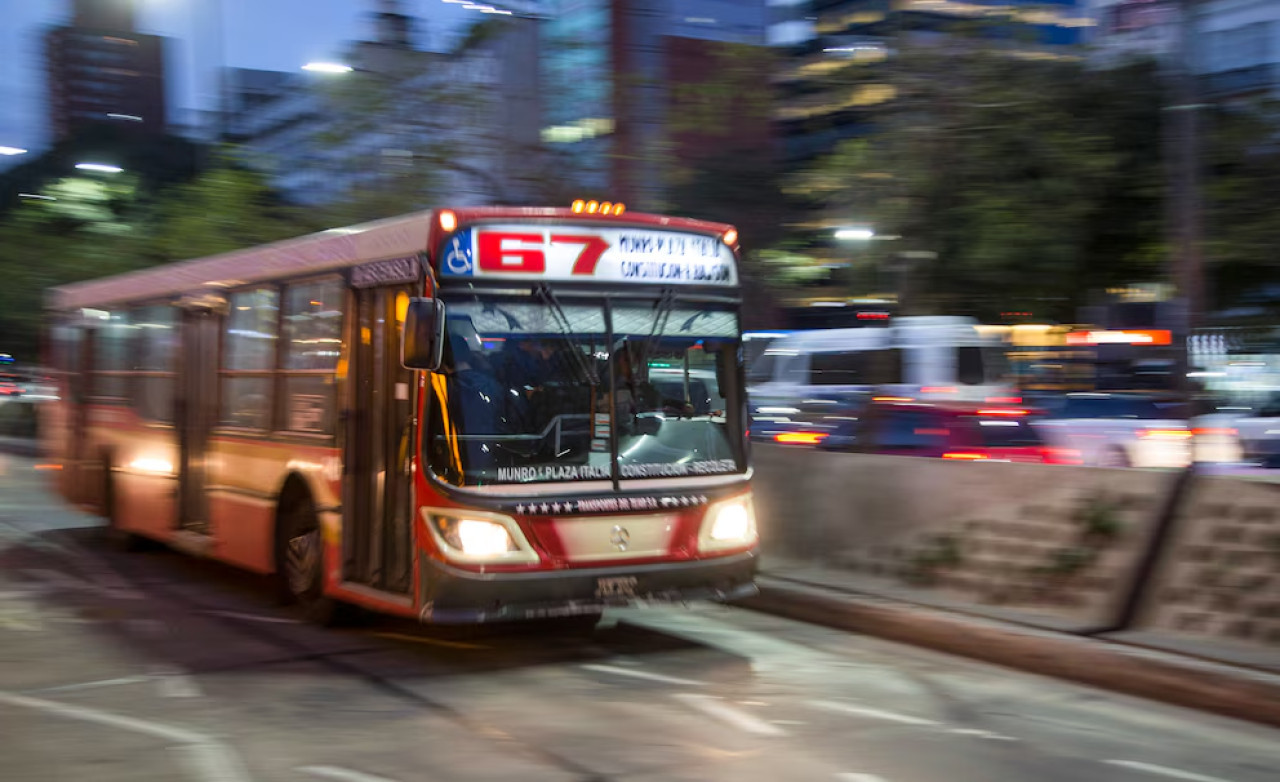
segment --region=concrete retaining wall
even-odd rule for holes
[[[1160,502],[1176,477],[1169,473],[1024,464],[967,462],[838,453],[765,445],[755,449],[757,503],[767,569],[770,555],[843,572],[869,590],[959,604],[976,611],[1057,627],[1092,628],[1111,622],[1149,540]]]
[[[1175,535],[1167,547],[1141,614],[1142,629],[1270,646],[1280,649],[1280,485],[1225,477],[1206,477],[1197,479],[1185,503]]]
[[[1085,631],[1113,626],[1139,575],[1142,559],[1155,542],[1156,524],[1179,475],[1172,472],[1003,463],[956,462],[934,459],[834,453],[764,444],[755,448],[755,493],[762,538],[764,571],[770,575],[956,609],[1058,629]],[[1196,476],[1181,499],[1169,533],[1160,541],[1154,571],[1145,578],[1134,632],[1145,642],[1171,646],[1229,642],[1280,663],[1280,484],[1238,477]]]

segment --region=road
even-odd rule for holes
[[[41,489],[43,474],[32,460],[0,456],[0,754],[4,780],[120,780],[409,782],[413,780],[843,780],[855,782],[990,782],[994,780],[1158,782],[1162,779],[1240,782],[1274,780],[1280,764],[1279,732],[726,606],[617,611],[590,635],[528,627],[460,637],[376,617],[341,631],[311,627],[273,604],[263,580],[166,551],[130,555],[109,547],[96,518],[61,508]]]

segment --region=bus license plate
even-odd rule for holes
[[[597,579],[597,586],[595,594],[596,598],[633,598],[636,593],[638,581],[635,576],[624,576],[620,577],[602,577]]]

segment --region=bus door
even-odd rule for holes
[[[207,473],[206,461],[211,430],[216,420],[220,331],[225,300],[202,299],[194,302],[184,302],[181,313],[181,352],[178,362],[177,389],[174,413],[178,442],[179,462],[178,466],[179,488],[177,524],[180,530],[193,533],[208,534],[209,517],[206,493]]]
[[[413,373],[400,365],[400,339],[409,298],[414,290],[409,284],[354,289],[355,304],[345,429],[345,467],[343,544],[344,579],[391,592],[408,593],[411,587],[412,565],[411,533],[413,516],[410,466],[413,446],[415,384]]]

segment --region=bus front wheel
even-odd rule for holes
[[[341,606],[334,599],[323,594],[324,542],[313,500],[307,491],[286,492],[278,512],[276,543],[276,561],[280,595],[285,602],[299,605],[307,619],[325,626],[339,623]]]

